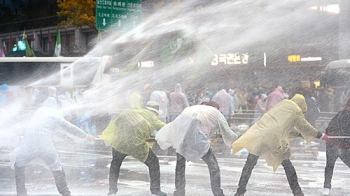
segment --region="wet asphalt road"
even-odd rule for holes
[[[73,196],[105,196],[108,192],[108,165],[102,168],[78,167],[66,164],[64,167],[67,175],[67,180]],[[292,195],[282,166],[274,174],[271,167],[267,166],[264,160],[259,159],[258,163],[255,168],[247,188],[246,196],[284,196]],[[317,196],[322,195],[325,162],[324,157],[324,153],[321,151],[319,157],[301,160],[296,155],[291,159],[296,168],[300,184],[305,195],[308,196]],[[151,195],[149,189],[149,183],[148,170],[145,165],[128,156],[123,163],[121,169],[118,195],[128,195],[138,196]],[[210,183],[208,169],[204,162],[200,161],[196,163],[187,162],[186,171],[186,190],[188,196],[207,196],[212,195],[210,187]],[[27,188],[30,196],[59,195],[55,187],[53,178],[50,172],[37,165],[31,165],[26,169],[27,177]],[[222,187],[224,191],[225,195],[234,195],[236,191],[238,182],[242,168],[245,162],[245,155],[235,155],[234,157],[228,158],[218,158],[221,171]],[[334,196],[343,196],[350,195],[350,169],[339,160],[338,161],[335,168],[332,184],[333,188],[331,194]],[[174,174],[176,159],[174,156],[159,156],[161,172],[161,184],[162,190],[172,196],[174,186]],[[0,195],[4,196],[11,195],[15,195],[14,172],[5,164],[1,164],[1,176]]]

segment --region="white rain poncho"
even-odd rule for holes
[[[36,158],[40,158],[46,162],[51,171],[58,171],[62,170],[62,165],[57,153],[57,152],[51,139],[52,135],[52,131],[54,131],[57,125],[72,134],[81,138],[86,138],[87,134],[77,127],[72,124],[68,121],[63,118],[63,117],[56,108],[57,104],[54,98],[51,97],[46,100],[41,108],[38,109],[30,120],[26,128],[23,140],[22,140],[18,150],[16,150],[16,159],[15,163],[18,167],[22,167],[27,165],[30,161]]]
[[[149,100],[152,101],[156,101],[159,105],[159,110],[163,111],[162,112],[162,114],[157,117],[164,122],[166,122],[166,120],[168,113],[167,114],[168,108],[168,103],[169,101],[167,95],[164,91],[153,91],[151,95]]]
[[[11,119],[10,118],[10,114],[5,110],[0,108],[0,149],[3,148],[7,148],[12,149],[18,146],[20,137],[17,134],[13,133],[10,127],[11,127],[9,124]]]
[[[223,137],[224,142],[228,147],[239,137],[230,129],[224,116],[220,112],[220,111],[211,106],[203,105],[194,105],[185,109],[174,121],[169,123],[159,130],[155,138],[161,149],[165,150],[171,146],[176,149],[176,152],[185,157],[187,161],[195,162],[202,158],[208,151],[210,147],[210,136],[219,129]]]

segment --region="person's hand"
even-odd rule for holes
[[[329,140],[329,138],[327,134],[322,133],[322,135],[320,139],[325,140],[325,141]]]
[[[95,141],[97,139],[93,136],[88,134],[86,138],[88,141]]]

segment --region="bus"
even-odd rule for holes
[[[108,64],[110,56],[95,57],[91,56],[85,56],[83,57],[10,57],[0,58],[0,83],[5,83],[9,85],[40,86],[49,86],[72,87],[86,86],[106,83],[110,77],[110,72]]]

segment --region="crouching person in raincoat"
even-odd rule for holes
[[[148,166],[150,177],[150,190],[153,195],[157,195],[166,196],[166,194],[160,190],[160,176],[159,159],[150,149],[151,145],[146,140],[150,138],[153,131],[158,130],[166,124],[157,118],[163,112],[159,110],[158,102],[152,101],[148,101],[145,106],[145,108],[137,108],[139,107],[125,109],[111,122],[99,137],[104,140],[106,145],[113,147],[112,152],[113,157],[111,163],[109,175],[109,196],[116,195],[118,190],[117,185],[121,165],[125,157],[129,155],[142,162]]]
[[[65,173],[63,169],[62,164],[58,156],[58,154],[51,139],[52,133],[56,126],[61,127],[78,137],[83,139],[94,140],[93,136],[87,134],[82,130],[72,124],[63,117],[57,109],[57,103],[55,98],[51,97],[46,99],[42,106],[35,113],[30,120],[25,130],[24,137],[21,142],[18,150],[15,154],[15,168],[16,188],[18,196],[27,196],[27,190],[25,186],[25,168],[28,163],[35,158],[39,158],[45,161],[54,176],[56,186],[60,194],[64,196],[69,196],[71,195],[68,187],[66,181]]]
[[[155,138],[160,147],[164,150],[172,146],[176,151],[177,155],[177,159],[175,175],[175,189],[174,196],[185,196],[185,186],[186,182],[185,177],[185,172],[186,160],[188,161],[195,162],[201,159],[208,165],[210,176],[212,192],[216,196],[220,196],[224,195],[221,187],[220,170],[216,158],[211,149],[209,137],[219,129],[223,137],[225,144],[229,146],[239,137],[231,130],[223,114],[218,109],[219,107],[217,103],[210,101],[212,102],[203,102],[202,105],[195,105],[187,108],[172,122],[163,127],[157,134]]]
[[[254,167],[257,163],[259,156],[263,157],[268,165],[273,167],[274,172],[281,163],[283,165],[291,190],[295,196],[302,196],[304,195],[299,185],[296,172],[290,160],[291,153],[289,143],[290,140],[298,136],[302,136],[307,142],[311,142],[315,138],[328,139],[328,136],[318,131],[309,123],[308,123],[303,114],[307,108],[305,100],[303,96],[297,93],[291,100],[286,99],[279,102],[267,112],[237,140],[232,144],[233,154],[237,153],[241,149],[245,148],[250,152],[244,165],[238,186],[237,192],[234,196],[243,196],[246,191],[246,187]]]

